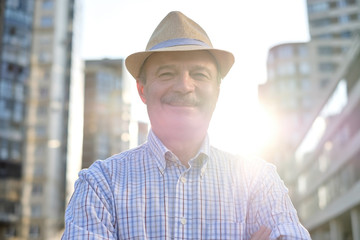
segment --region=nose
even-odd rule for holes
[[[183,93],[188,93],[194,91],[195,87],[194,80],[193,80],[188,72],[183,72],[185,73],[179,74],[179,75],[176,82],[174,86],[174,90]]]

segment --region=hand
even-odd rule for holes
[[[270,240],[270,238],[269,237],[272,230],[268,228],[265,226],[261,226],[259,230],[252,235],[251,240]]]

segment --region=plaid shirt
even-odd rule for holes
[[[250,239],[251,235],[258,230],[262,224],[272,229],[271,238],[275,239],[281,236],[285,239],[310,239],[309,234],[299,222],[296,212],[289,198],[287,190],[277,174],[274,166],[259,159],[247,159],[229,154],[209,146],[208,137],[204,142],[197,156],[191,160],[189,169],[183,166],[174,154],[166,148],[154,134],[150,131],[147,143],[136,148],[111,157],[107,160],[95,162],[90,168],[80,172],[75,187],[75,191],[68,206],[65,217],[65,231],[62,239],[246,239]]]

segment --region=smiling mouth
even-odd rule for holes
[[[168,105],[176,107],[196,107],[197,105],[196,103],[192,102],[171,102],[167,103]]]

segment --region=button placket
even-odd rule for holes
[[[184,225],[185,225],[187,221],[186,220],[184,217],[180,219],[181,224]]]
[[[185,184],[187,179],[183,176],[181,176],[180,179],[181,182]]]

